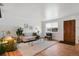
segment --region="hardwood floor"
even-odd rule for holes
[[[74,45],[76,46],[70,45],[69,45],[61,43],[58,43],[54,45],[43,51],[35,55],[36,56],[79,56],[79,45]],[[22,55],[19,50],[15,50],[17,51],[7,52],[4,54],[2,55],[7,56],[22,56]]]
[[[6,52],[3,54],[1,55],[4,56],[22,56],[22,55],[19,50],[15,50],[17,51]]]
[[[79,54],[79,45],[74,46],[61,43],[59,43],[49,48],[44,51],[42,51],[42,52],[37,54],[36,56],[78,56]]]

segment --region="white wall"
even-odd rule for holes
[[[63,3],[58,5],[58,11],[59,9],[58,13],[58,17],[62,17],[67,16],[74,14],[79,13],[79,3]]]
[[[58,4],[53,4],[55,3],[51,4],[53,3],[47,3],[49,4],[45,4],[45,11],[44,11],[45,13],[45,17],[44,21],[47,20],[49,20],[54,19],[58,17]]]
[[[43,36],[45,34],[45,25],[46,23],[57,22],[60,24],[58,25],[59,27],[58,27],[58,32],[57,33],[54,33],[55,36],[54,38],[57,40],[61,41],[60,40],[65,40],[63,39],[64,36],[63,36],[63,22],[67,20],[72,20],[72,19],[75,19],[76,20],[76,43],[79,43],[79,39],[78,38],[79,38],[79,4],[58,4],[58,6],[56,8],[58,7],[58,9],[57,12],[58,12],[58,16],[54,19],[53,15],[52,14],[50,16],[52,16],[52,18],[51,19],[48,19],[48,20],[46,19],[46,21],[43,21],[43,26],[42,27],[43,28],[42,31],[43,31]],[[47,9],[49,13],[49,12],[52,13],[53,11],[51,11]],[[51,7],[52,8],[52,7]],[[57,13],[56,14],[57,14]],[[48,16],[49,16],[49,15]]]
[[[76,36],[76,43],[79,43],[79,38],[78,40],[79,36],[79,14],[74,14],[76,15],[73,15],[65,17],[55,19],[48,21],[44,21],[43,23],[43,32],[45,35],[45,31],[44,30],[45,30],[45,26],[44,26],[46,23],[57,22],[58,22],[58,32],[54,33],[53,33],[55,37],[53,38],[59,41],[63,41],[64,40],[63,37],[64,39],[63,32],[64,32],[63,29],[63,22],[67,20],[71,20],[75,19],[76,21],[76,34],[75,32]]]
[[[58,18],[65,17],[63,16],[68,16],[74,14],[79,13],[79,3],[46,3],[45,5],[45,9],[44,13],[45,11],[45,16],[44,21],[51,20]]]
[[[51,23],[58,22],[58,32],[52,32],[52,33],[54,37],[52,38],[59,41],[63,41],[63,22],[62,24],[63,20],[58,18],[58,19],[49,20],[47,21],[43,21],[42,25],[43,23],[42,30],[44,36],[46,34],[45,29],[46,31],[46,26],[45,28],[46,23]]]
[[[12,32],[15,31],[17,26],[23,26],[24,24],[28,24],[34,27],[37,26],[39,26],[41,28],[41,22],[43,19],[42,5],[43,4],[31,4],[33,3],[29,4],[28,3],[26,4],[22,3],[24,4],[16,3],[13,4],[11,3],[12,4],[8,3],[9,4],[5,3],[4,6],[1,6],[2,18],[0,18],[0,31],[4,31],[11,30]],[[40,30],[41,30],[42,29],[40,29]]]
[[[64,21],[64,20],[76,19],[76,43],[79,43],[79,39],[78,39],[79,38],[79,31],[78,31],[79,30],[79,3],[74,3],[74,4],[72,3],[69,4],[67,3],[67,4],[61,4],[59,5],[59,16],[61,19],[62,17],[66,17],[65,19],[62,19]],[[67,16],[67,17],[66,16]]]

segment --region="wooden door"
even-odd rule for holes
[[[69,21],[64,21],[64,42],[71,44],[75,44],[75,20],[67,20]]]

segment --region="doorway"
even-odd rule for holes
[[[71,45],[75,45],[75,20],[67,20],[69,21],[64,21],[64,43],[71,44]]]

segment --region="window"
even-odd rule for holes
[[[52,23],[47,23],[46,26],[46,32],[57,32],[58,30],[58,22],[54,22]]]

